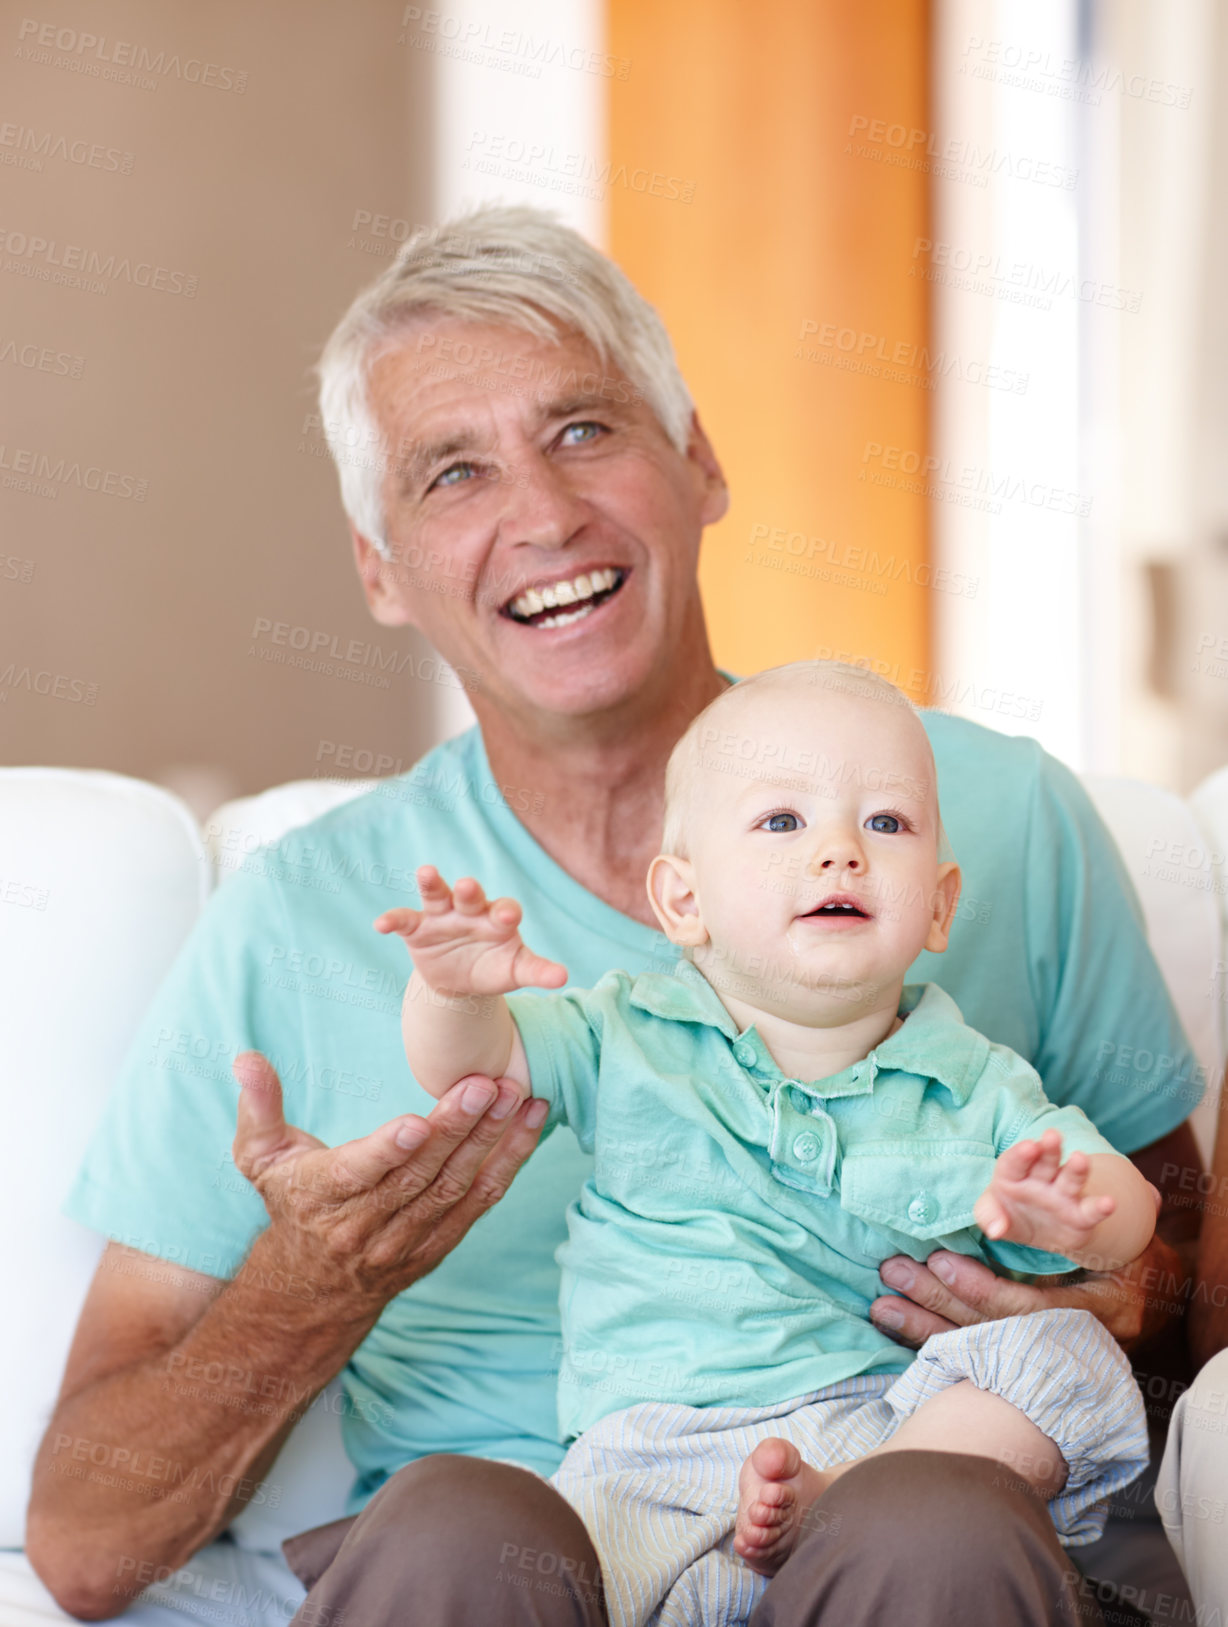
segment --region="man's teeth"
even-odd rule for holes
[[[559,627],[583,618],[592,612],[595,607],[591,602],[583,605],[580,609],[564,614],[547,617],[533,624],[538,627]]]
[[[606,568],[553,584],[540,590],[528,589],[511,602],[509,609],[514,617],[524,620],[548,609],[579,604],[580,608],[568,614],[547,618],[535,625],[546,627],[564,625],[588,613],[594,607],[586,602],[598,594],[613,588],[618,583],[621,573],[613,568]]]

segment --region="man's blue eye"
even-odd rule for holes
[[[460,481],[449,478],[453,476],[463,476],[467,477],[474,472],[474,466],[469,463],[458,463],[451,466],[444,471],[432,482],[432,486],[448,486],[460,483]]]
[[[785,833],[800,828],[798,818],[794,813],[777,813],[767,817],[763,822],[764,826],[770,831],[777,833]]]
[[[572,440],[566,444],[584,444],[593,438],[602,430],[603,426],[591,421],[572,423],[563,431],[564,442],[575,431],[581,431],[592,432],[577,440]]]
[[[900,819],[890,814],[878,814],[870,818],[867,822],[867,828],[877,833],[893,834],[898,832],[903,828]]]

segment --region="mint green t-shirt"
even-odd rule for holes
[[[1064,1152],[1117,1154],[1077,1107],[1051,1105],[1033,1068],[964,1024],[954,1000],[935,984],[906,987],[898,1010],[904,1024],[857,1062],[819,1081],[786,1078],[754,1025],[740,1029],[700,970],[681,959],[672,974],[610,972],[591,990],[515,993],[508,1002],[524,1045],[533,1093],[551,1103],[549,1125],[566,1124],[596,1162],[569,1214],[569,1239],[560,1251],[563,1352],[558,1417],[564,1438],[576,1437],[614,1411],[648,1401],[735,1408],[772,1406],[870,1371],[902,1372],[913,1356],[868,1321],[869,1303],[883,1291],[877,1268],[895,1253],[921,1260],[940,1247],[1030,1273],[1061,1273],[1074,1268],[1064,1257],[982,1236],[972,1216],[999,1154],[1019,1140],[1059,1130]]]
[[[415,902],[414,867],[430,861],[449,879],[468,873],[523,904],[525,938],[539,953],[564,962],[576,987],[591,988],[608,970],[669,971],[678,953],[663,935],[605,904],[553,862],[517,817],[533,808],[534,789],[496,785],[476,727],[430,752],[414,769],[263,849],[215,893],[158,993],[127,1058],[65,1210],[116,1241],[223,1279],[234,1274],[268,1216],[231,1161],[237,1091],[229,1066],[237,1051],[256,1047],[272,1057],[284,1079],[287,1119],[334,1146],[407,1111],[427,1112],[434,1103],[409,1075],[400,1036],[399,1006],[410,967],[402,943],[374,934],[370,922],[388,906]],[[964,872],[964,898],[946,956],[921,955],[909,980],[937,982],[953,996],[970,1026],[1018,1052],[1037,1069],[1053,1102],[1079,1104],[1112,1144],[1126,1153],[1159,1139],[1187,1116],[1202,1092],[1197,1067],[1144,936],[1137,905],[1113,844],[1073,775],[1030,742],[934,712],[924,717],[935,750],[945,826]],[[545,1139],[503,1200],[430,1275],[393,1300],[344,1370],[343,1439],[359,1474],[351,1504],[357,1509],[393,1471],[416,1457],[441,1450],[511,1459],[548,1474],[561,1459],[555,1400],[560,1360],[557,1247],[565,1240],[565,1213],[592,1165],[568,1131]]]

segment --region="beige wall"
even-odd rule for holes
[[[324,740],[410,762],[429,740],[439,688],[417,635],[377,628],[368,618],[354,576],[330,463],[302,423],[313,407],[308,370],[337,315],[383,261],[361,246],[396,247],[352,226],[359,209],[414,223],[426,218],[426,56],[398,43],[399,2],[348,0],[344,7],[230,0],[204,7],[112,0],[102,8],[79,1],[46,10],[11,7],[0,24],[0,312],[0,761],[102,767],[155,779],[196,763],[215,772],[196,800],[317,772]],[[317,634],[363,682],[268,661]],[[52,281],[68,246],[116,263],[101,292]],[[125,279],[121,262],[163,269],[166,291]],[[65,31],[49,46],[22,28],[22,13]],[[259,621],[285,624],[284,645],[252,634]],[[174,291],[177,277],[199,279],[194,296]],[[81,48],[81,31],[104,37],[102,46]],[[47,460],[31,492],[31,456]],[[143,85],[105,77],[135,70]],[[38,236],[58,245],[52,252],[30,248]]]

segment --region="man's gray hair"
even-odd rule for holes
[[[388,555],[381,482],[390,460],[368,400],[368,377],[374,361],[394,347],[410,322],[423,316],[501,324],[551,342],[570,329],[587,339],[605,366],[617,368],[650,406],[676,450],[686,451],[693,406],[661,318],[614,263],[550,213],[529,207],[487,206],[433,228],[419,228],[403,246],[394,262],[354,300],[327,342],[318,365],[320,413],[326,438],[338,469],[343,509],[358,531]]]

